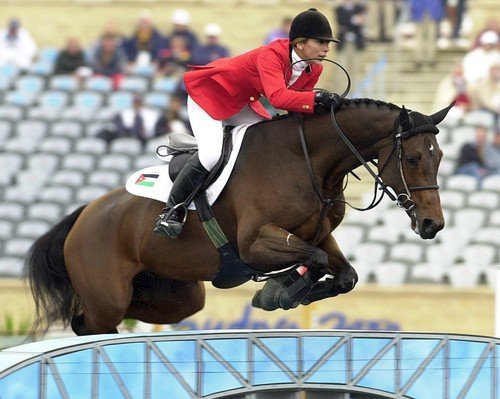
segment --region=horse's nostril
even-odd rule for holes
[[[424,219],[423,222],[423,227],[424,231],[427,231],[432,230],[436,228],[436,226],[433,220],[431,219]]]

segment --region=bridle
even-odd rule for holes
[[[335,116],[333,105],[330,110],[330,116],[331,122],[336,132],[345,144],[375,180],[375,198],[378,188],[400,207],[404,209],[408,214],[414,214],[415,203],[412,198],[411,193],[415,191],[434,190],[438,190],[440,186],[436,184],[417,186],[409,186],[405,177],[403,166],[403,140],[418,134],[425,133],[433,133],[437,134],[439,131],[437,127],[431,123],[413,128],[410,123],[404,128],[400,123],[399,118],[396,119],[393,131],[393,147],[391,152],[377,174],[362,156],[339,126]],[[329,207],[333,206],[335,202],[344,201],[337,199],[325,198],[321,192],[313,170],[306,145],[303,127],[303,118],[302,114],[297,114],[298,120],[298,128],[302,146],[309,174],[316,194],[323,204],[316,232],[311,242],[312,244],[316,244],[321,230],[321,226]],[[387,184],[383,182],[381,175],[383,171],[394,154],[396,154],[400,178],[403,184],[403,191],[396,195],[392,192]],[[371,209],[378,205],[382,199],[383,195],[378,199],[374,198],[371,204],[366,208],[360,208],[352,207],[358,210],[366,210]]]

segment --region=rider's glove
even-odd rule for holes
[[[314,100],[315,104],[321,108],[329,110],[332,106],[334,111],[341,107],[341,100],[340,96],[336,93],[331,93],[327,91],[323,90],[319,90],[315,92]]]

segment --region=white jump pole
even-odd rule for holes
[[[494,316],[495,324],[495,337],[500,337],[500,267],[498,267],[495,272],[495,289],[494,293],[495,297],[495,308],[494,312],[495,312]]]

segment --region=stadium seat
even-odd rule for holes
[[[86,175],[84,171],[77,169],[71,169],[67,168],[58,171],[53,174],[50,179],[50,184],[60,184],[75,188],[80,187],[84,185],[86,180]]]
[[[16,230],[16,236],[22,238],[28,238],[35,239],[46,233],[52,226],[52,224],[46,220],[30,219],[20,221],[17,225]]]
[[[33,219],[38,219],[48,221],[54,223],[58,221],[62,216],[62,209],[61,204],[52,202],[36,202],[27,206],[27,217]]]
[[[47,137],[40,143],[39,150],[43,152],[53,153],[63,155],[70,153],[72,146],[72,142],[69,138],[63,137]]]
[[[10,152],[0,152],[0,172],[16,173],[23,169],[25,159],[20,153]]]
[[[132,167],[132,162],[131,158],[127,155],[123,154],[105,154],[98,159],[98,169],[109,169],[118,171],[123,172],[130,171]]]
[[[406,280],[409,273],[407,265],[401,262],[396,262],[386,262],[378,264],[373,267],[373,272],[375,279],[376,283],[382,286],[398,286],[404,284]]]
[[[63,108],[69,104],[70,97],[68,93],[60,90],[47,90],[40,95],[38,99],[38,103],[41,110],[51,112],[55,112],[60,113]]]
[[[354,210],[349,210],[346,214],[343,223],[358,225],[363,226],[373,226],[379,222],[380,214],[373,210],[363,212]],[[155,148],[154,152],[157,149]],[[164,145],[164,140],[163,143]]]
[[[135,157],[134,162],[133,168],[134,170],[138,170],[146,167],[158,165],[161,165],[165,163],[157,158],[154,154],[155,153],[146,153]]]
[[[113,81],[111,78],[104,76],[92,76],[87,78],[84,84],[84,89],[107,93],[113,92]]]
[[[161,77],[154,81],[153,86],[153,91],[158,91],[162,92],[171,93],[175,92],[176,89],[180,81],[176,78],[168,77]]]
[[[380,219],[384,225],[400,230],[406,230],[411,229],[411,221],[410,219],[404,210],[396,206],[392,206],[384,211],[380,216]]]
[[[149,84],[147,77],[135,76],[125,76],[120,83],[119,89],[125,91],[135,92],[142,93],[147,92]]]
[[[28,138],[36,142],[40,141],[43,138],[48,135],[49,125],[47,121],[32,119],[17,122],[15,129],[15,135],[19,138]]]
[[[48,87],[51,89],[72,92],[76,91],[79,87],[79,82],[77,78],[71,75],[52,75],[49,79]]]
[[[15,137],[8,138],[6,142],[4,143],[3,150],[7,152],[16,153],[27,155],[33,153],[37,148],[38,143],[37,140],[27,137],[23,137],[25,136],[20,137],[14,136]]]
[[[352,258],[354,259],[354,263],[361,262],[367,263],[371,262],[372,264],[379,263],[386,257],[387,249],[385,245],[378,243],[361,243],[353,248],[352,249]]]
[[[38,59],[41,60],[49,61],[50,62],[55,63],[59,54],[59,49],[55,47],[43,47],[39,49],[38,54]]]
[[[132,99],[133,95],[129,92],[118,91],[108,95],[108,104],[110,108],[116,111],[126,109],[132,107]]]
[[[35,101],[36,96],[32,93],[16,90],[10,90],[12,91],[7,91],[4,95],[3,101],[5,104],[9,104],[21,106],[26,107],[33,105]]]
[[[13,79],[19,75],[21,71],[20,71],[19,67],[16,66],[11,64],[5,64],[0,66],[0,76],[7,77],[5,78]]]
[[[30,238],[13,237],[7,240],[4,247],[3,251],[3,255],[9,257],[25,257],[34,241],[34,239]]]
[[[4,119],[8,119],[12,121],[18,121],[24,119],[25,109],[24,107],[20,105],[10,104],[0,104],[0,118]]]
[[[464,192],[453,190],[444,190],[440,192],[440,196],[441,202],[443,207],[454,209],[460,209],[464,207],[466,203],[466,195]]]
[[[163,110],[168,108],[170,104],[170,95],[166,93],[162,92],[150,92],[145,94],[144,99],[144,104],[149,107],[152,107],[157,108]]]
[[[73,103],[75,108],[80,111],[87,112],[93,112],[103,105],[104,101],[104,97],[101,93],[94,91],[81,91],[74,94],[73,99]]]
[[[411,264],[421,262],[423,261],[424,250],[423,246],[416,243],[407,242],[401,243],[391,246],[386,258],[388,261],[397,262],[409,263]]]
[[[0,218],[0,240],[3,241],[12,237],[14,232],[15,226],[15,224],[13,220],[3,219],[5,218]]]
[[[387,225],[381,225],[379,226],[373,226],[368,229],[367,240],[372,241],[379,242],[387,244],[395,244],[402,241],[403,234],[400,229],[395,226]]]
[[[485,111],[485,110],[478,109],[474,110],[465,113],[463,120],[464,125],[475,125],[494,126],[494,117],[492,112]]]
[[[15,201],[27,205],[33,202],[36,198],[39,187],[34,185],[30,185],[28,181],[27,183],[10,185],[4,189],[3,198],[6,201]]]
[[[16,90],[27,92],[33,95],[37,95],[43,90],[45,85],[45,81],[43,77],[35,75],[23,75],[25,76],[18,77],[15,81],[15,86]]]
[[[362,242],[366,234],[365,229],[361,226],[344,224],[340,224],[332,233],[334,238],[342,252],[347,256],[350,252],[357,244]]]
[[[488,265],[498,261],[497,256],[497,248],[495,245],[487,244],[471,244],[464,248],[458,261],[463,261],[463,263],[480,266]]]
[[[51,75],[53,71],[54,67],[54,63],[52,61],[46,60],[37,60],[30,66],[29,70],[28,70],[30,74],[39,75],[43,77],[47,77]]]
[[[500,193],[500,175],[496,174],[498,175],[490,175],[485,177],[482,182],[481,187],[483,190],[487,190],[492,191],[498,193]]]
[[[434,262],[423,262],[417,263],[411,266],[410,271],[410,275],[408,279],[408,283],[421,283],[426,284],[430,283],[435,284],[441,284],[445,283],[445,271],[448,265],[443,265],[439,260]]]
[[[443,245],[448,248],[453,250],[457,250],[463,248],[472,238],[474,234],[474,230],[470,229],[468,225],[453,225],[449,226],[445,226],[445,228],[437,234],[433,241],[433,245]]]
[[[425,248],[424,261],[428,263],[441,263],[446,265],[450,265],[454,263],[459,259],[460,255],[460,249],[447,245],[439,244],[435,244]]]
[[[49,185],[43,188],[38,195],[38,201],[53,202],[61,204],[68,204],[72,202],[74,197],[74,189],[68,186],[58,185]]]
[[[98,120],[100,121],[90,122],[85,124],[85,136],[90,137],[94,137],[96,136],[104,129],[108,122],[108,120],[104,121],[105,122]]]
[[[117,187],[124,186],[125,182],[122,177],[122,175],[120,172],[113,170],[96,170],[89,173],[87,177],[87,184],[94,185],[98,185],[106,187],[108,190]]]
[[[102,139],[95,137],[84,137],[75,141],[74,148],[75,152],[82,153],[88,153],[96,155],[101,155],[107,152],[107,147],[106,142]]]
[[[54,121],[50,129],[50,134],[53,136],[67,137],[73,140],[75,140],[83,136],[83,125],[77,121],[65,120]]]
[[[7,120],[0,119],[0,145],[8,138],[12,135],[14,131],[13,124],[11,121]]]
[[[5,201],[0,202],[0,219],[3,219],[16,221],[24,218],[26,211],[26,207],[22,203],[11,201],[7,201],[3,200]]]
[[[450,190],[454,190],[466,192],[472,192],[478,189],[479,182],[477,178],[469,175],[461,174],[456,174],[458,175],[449,176],[447,180],[446,189]]]
[[[4,256],[0,258],[0,276],[5,277],[22,277],[23,273],[23,263],[24,265],[23,257],[19,256]]]
[[[471,207],[462,209],[456,211],[454,215],[454,225],[458,227],[465,227],[472,231],[474,231],[480,228],[485,225],[487,216],[487,212],[485,210],[478,208],[469,208]]]
[[[453,288],[472,288],[478,285],[480,279],[480,275],[484,272],[484,268],[479,267],[474,265],[466,264],[455,264],[450,267],[446,272],[446,273]]]
[[[96,162],[96,158],[94,155],[87,153],[70,153],[63,157],[62,164],[63,168],[68,169],[74,169],[81,170],[87,172],[94,170]]]
[[[487,227],[483,227],[474,233],[472,242],[477,243],[481,243],[495,245],[500,249],[500,227],[494,226]]]
[[[440,178],[451,176],[454,172],[456,168],[456,162],[452,160],[447,158],[443,158],[440,163],[438,173],[438,177],[442,177]]]
[[[109,147],[110,153],[120,153],[132,156],[135,156],[141,154],[143,149],[143,145],[139,139],[132,137],[120,137],[112,140]]]
[[[469,194],[467,198],[467,205],[471,207],[477,207],[486,209],[490,209],[492,210],[498,208],[499,204],[499,193],[494,192],[490,191],[480,191],[474,192]]]
[[[75,197],[76,202],[82,202],[84,203],[92,201],[92,200],[101,196],[111,191],[107,187],[98,185],[84,185],[76,190]]]
[[[56,154],[52,153],[42,152],[38,152],[27,157],[26,164],[28,169],[39,170],[43,171],[48,174],[56,170],[59,165],[60,161],[60,156]]]
[[[489,216],[487,222],[487,226],[500,227],[500,209],[498,209],[493,211],[489,214]]]

